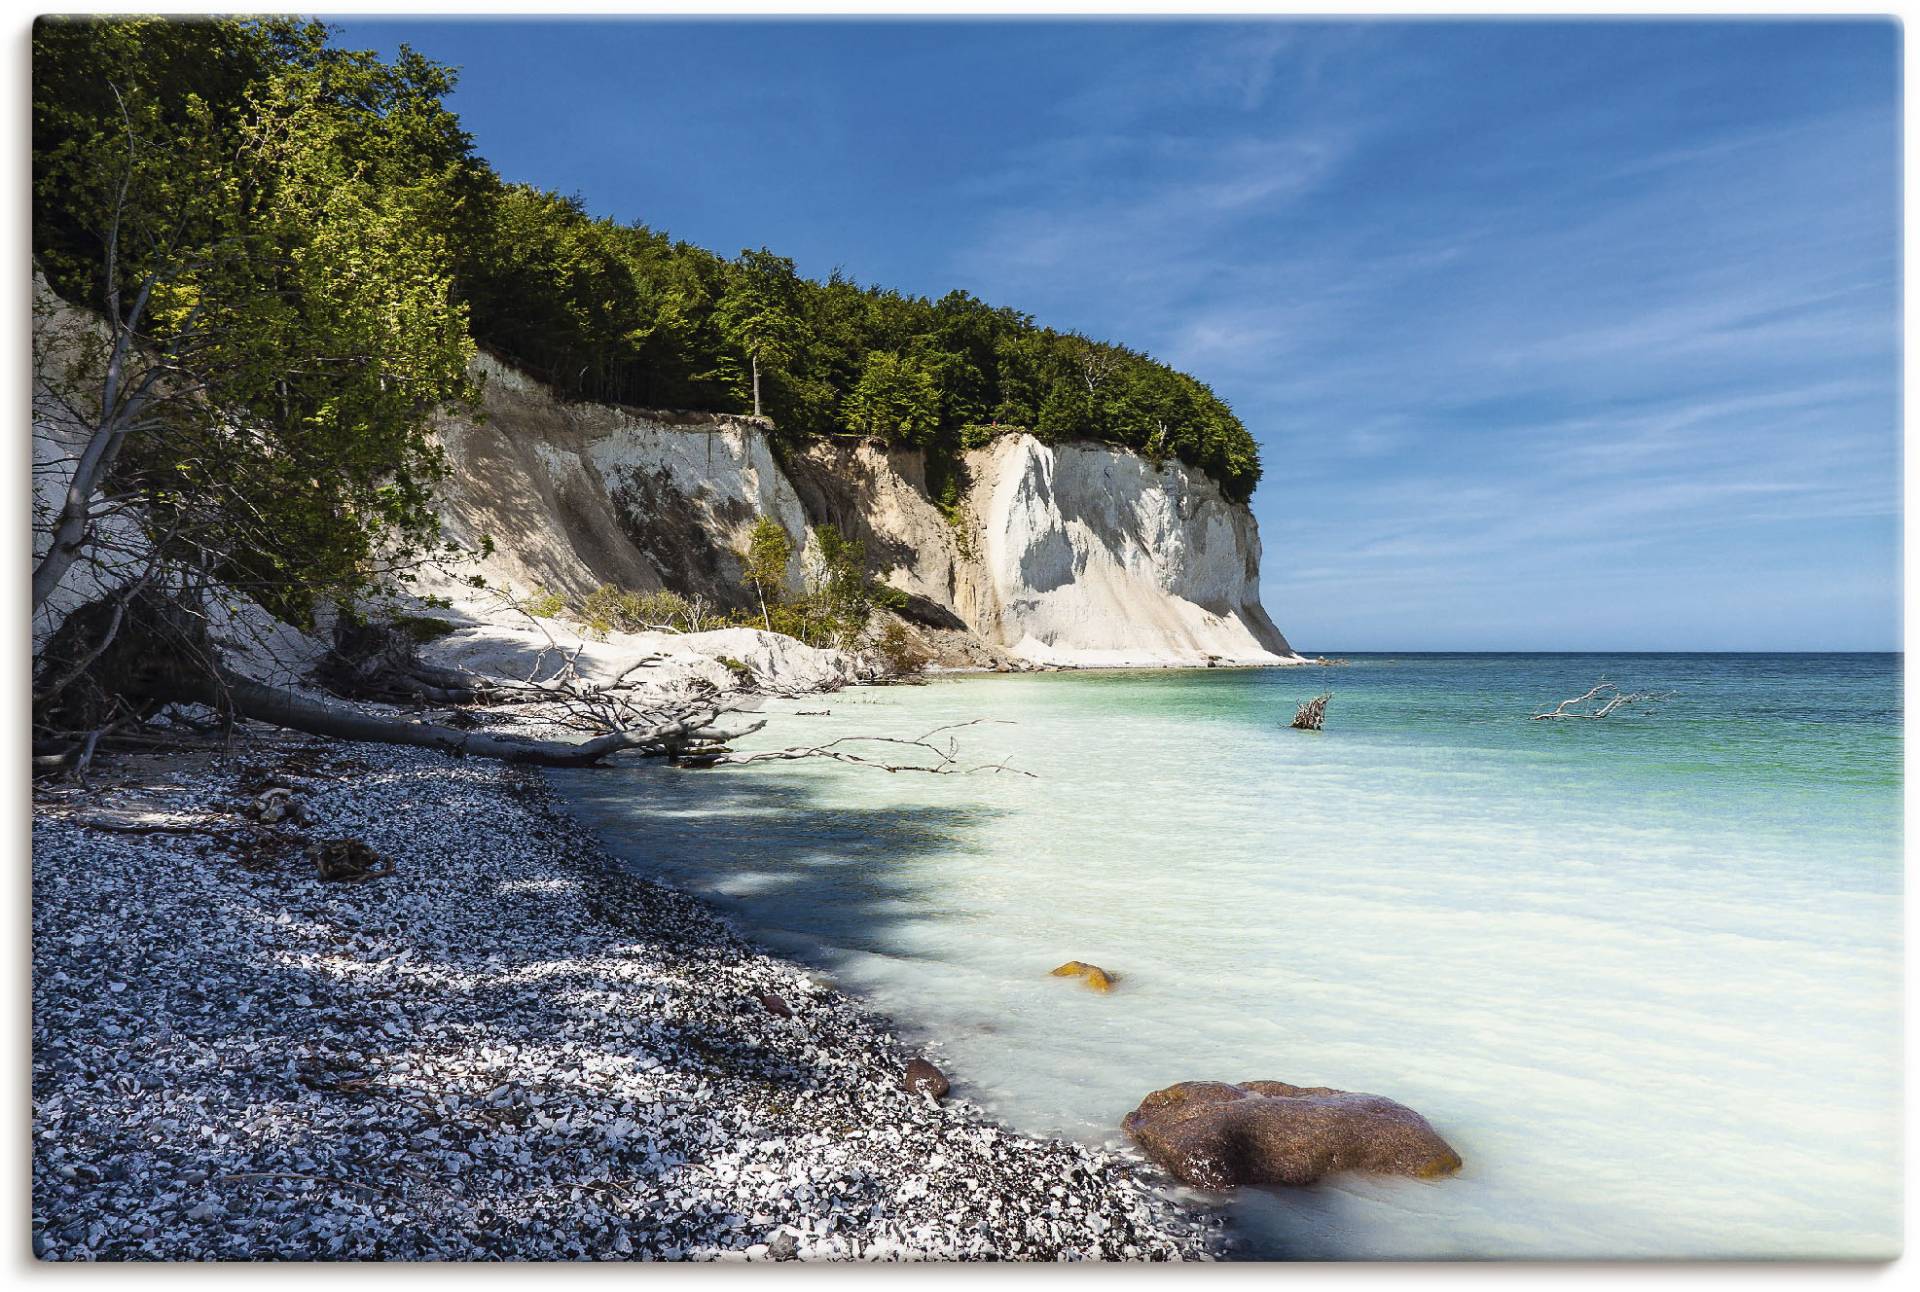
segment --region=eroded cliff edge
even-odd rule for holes
[[[484,534],[495,547],[479,564],[492,583],[580,597],[604,582],[643,591],[667,588],[726,606],[743,604],[736,551],[757,514],[773,516],[797,539],[826,522],[863,541],[877,576],[909,596],[908,617],[947,662],[986,662],[999,653],[1042,663],[1113,666],[1287,663],[1298,658],[1260,603],[1260,542],[1254,517],[1199,470],[1099,444],[1046,445],[1027,435],[1008,435],[963,456],[959,504],[944,512],[932,499],[923,453],[849,439],[778,453],[767,424],[751,417],[651,412],[558,400],[538,382],[496,360],[482,359],[486,392],[480,416],[446,418],[437,429],[452,471],[443,489],[448,536],[477,551]],[[804,549],[787,571],[796,591],[804,576]]]

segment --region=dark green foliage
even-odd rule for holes
[[[135,345],[127,361],[149,391],[106,485],[139,503],[162,560],[198,567],[291,619],[304,620],[320,597],[349,598],[430,551],[438,532],[430,488],[444,466],[427,430],[432,412],[470,397],[468,321],[454,299],[444,233],[459,213],[470,142],[441,101],[452,85],[446,70],[405,50],[392,62],[325,47],[323,27],[278,19],[187,22],[135,19],[43,20],[35,27],[35,254],[56,289],[131,328]],[[66,382],[101,391],[107,356],[81,345]],[[108,298],[109,263],[121,291]]]
[[[885,351],[872,351],[863,364],[860,378],[844,402],[844,423],[850,431],[916,447],[926,444],[940,427],[942,396],[940,387],[928,369],[916,360]]]
[[[480,170],[454,252],[457,285],[468,304],[474,338],[535,372],[564,394],[643,406],[736,411],[748,396],[715,310],[728,285],[728,266],[718,257],[648,230],[589,218],[576,199],[500,183],[490,171]]]
[[[765,410],[789,440],[854,433],[943,454],[982,443],[998,428],[1027,428],[1050,443],[1086,438],[1200,466],[1234,499],[1246,499],[1260,478],[1255,442],[1227,405],[1196,380],[1130,349],[1036,326],[1030,316],[954,291],[936,301],[858,284],[837,272],[823,283],[800,278],[790,262],[762,248],[729,260],[646,227],[590,217],[577,199],[506,183],[477,158],[442,101],[452,73],[408,53],[391,65],[325,47],[325,28],[288,19],[209,23],[130,18],[103,25],[42,21],[35,34],[35,252],[64,295],[91,303],[98,298],[99,235],[71,181],[81,141],[97,137],[118,112],[109,81],[153,100],[164,120],[222,131],[250,118],[265,86],[300,83],[294,73],[333,68],[318,84],[343,125],[332,152],[370,163],[358,184],[397,192],[385,205],[444,260],[473,339],[538,374],[567,396],[644,406],[742,413],[752,408],[755,367]]]
[[[250,92],[283,66],[310,65],[324,45],[324,29],[284,16],[243,23],[132,17],[107,21],[42,17],[33,32],[33,226],[35,258],[64,296],[91,304],[100,299],[105,259],[102,191],[118,174],[101,166],[101,146],[125,118],[134,118],[154,134],[174,134],[204,119],[223,141],[235,137],[248,110]]]

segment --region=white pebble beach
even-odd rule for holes
[[[1131,1156],[1015,1134],[957,1098],[938,1105],[900,1085],[909,1058],[887,1022],[802,967],[756,951],[697,900],[622,872],[532,771],[424,751],[259,735],[223,754],[119,759],[84,789],[44,791],[36,804],[33,859],[34,1252],[47,1260],[207,1259],[1188,1260],[1221,1252],[1221,1222]],[[395,873],[357,882],[323,882],[306,846],[355,838],[392,863]],[[259,825],[247,812],[261,788],[289,786],[307,817]]]

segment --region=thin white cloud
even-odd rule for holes
[[[1043,182],[1011,184],[958,264],[983,293],[1137,343],[1216,386],[1263,440],[1268,480],[1254,502],[1272,543],[1284,534],[1287,589],[1469,587],[1527,576],[1548,600],[1567,597],[1553,573],[1620,562],[1666,579],[1739,537],[1758,564],[1797,559],[1799,535],[1840,526],[1882,525],[1899,516],[1897,210],[1891,199],[1892,116],[1876,108],[1675,139],[1670,147],[1592,166],[1552,148],[1562,133],[1577,148],[1674,111],[1712,82],[1712,68],[1651,104],[1622,99],[1586,115],[1499,123],[1501,138],[1448,141],[1405,115],[1392,62],[1377,75],[1324,75],[1326,45],[1276,40],[1237,59],[1164,60],[1134,103],[1076,101],[1059,137],[1037,137],[1024,150],[1046,168]],[[1323,75],[1338,112],[1300,103],[1294,89]],[[1155,94],[1213,106],[1199,117],[1154,110]],[[1451,147],[1468,160],[1451,170],[1429,151]],[[1426,66],[1428,84],[1469,71]]]

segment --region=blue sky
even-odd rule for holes
[[[392,51],[401,41],[465,71],[453,105],[505,177],[580,194],[594,212],[644,222],[729,254],[764,243],[818,277],[840,266],[858,279],[934,296],[958,286],[1054,325],[1126,342],[1207,380],[1261,440],[1266,477],[1254,501],[1266,549],[1263,591],[1273,617],[1302,649],[1896,649],[1900,644],[1900,34],[1892,23],[1070,23],[448,22],[354,19],[339,24],[346,44]]]

